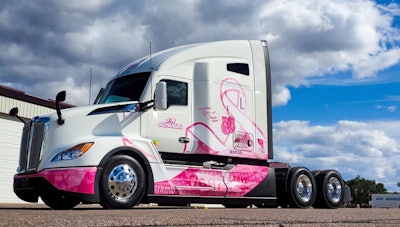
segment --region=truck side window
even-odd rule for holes
[[[241,74],[248,76],[250,75],[249,72],[249,65],[244,63],[231,63],[227,64],[227,70],[233,72]]]
[[[161,80],[167,82],[167,88],[168,102],[168,106],[175,105],[187,105],[188,103],[188,88],[187,90],[188,85],[187,83],[171,80]]]

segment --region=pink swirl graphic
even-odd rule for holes
[[[252,190],[263,181],[268,174],[268,167],[262,166],[238,165],[227,172],[225,170],[211,169],[206,169],[191,167],[187,168],[171,179],[154,183],[154,194],[185,195],[194,196],[198,195],[203,196],[243,196]]]

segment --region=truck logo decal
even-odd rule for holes
[[[158,127],[164,128],[175,129],[183,129],[183,127],[181,123],[177,123],[175,118],[168,118],[164,121],[159,121],[158,123]]]
[[[232,116],[227,116],[229,117],[222,116],[222,120],[221,129],[223,133],[227,135],[228,134],[233,133],[235,130],[235,118]]]

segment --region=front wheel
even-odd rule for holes
[[[123,155],[118,155],[116,156],[112,156],[107,162],[101,175],[100,184],[100,193],[101,199],[100,203],[104,208],[113,209],[122,209],[131,208],[139,203],[143,197],[144,193],[145,193],[146,177],[145,173],[142,167],[138,162],[138,161],[129,156]]]
[[[344,197],[344,182],[341,176],[337,171],[333,170],[326,170],[319,173],[315,176],[317,184],[318,190],[317,194],[317,198],[314,205],[315,208],[333,208],[331,209],[338,208],[343,203]]]
[[[306,168],[302,167],[295,167],[290,170],[287,187],[288,185],[289,203],[289,207],[302,208],[306,208],[312,206],[316,198],[317,189],[316,184],[314,177],[310,171]]]

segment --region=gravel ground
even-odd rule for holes
[[[72,210],[61,211],[52,210],[43,205],[17,204],[0,204],[0,226],[117,226],[280,226],[278,227],[288,226],[400,226],[400,209],[337,209],[333,210],[329,209],[261,209],[257,208],[235,209],[231,209],[204,207],[192,207],[188,208],[166,207],[142,206],[127,210],[106,210],[96,205],[81,205]]]

